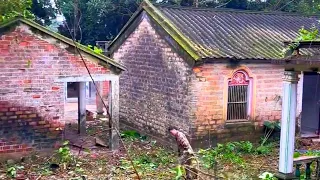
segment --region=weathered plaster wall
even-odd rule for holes
[[[177,126],[185,131],[189,136],[190,119],[189,108],[190,100],[188,78],[192,71],[188,65],[167,43],[150,24],[150,21],[146,15],[135,30],[113,54],[113,58],[117,60],[121,63],[126,66],[127,70],[120,76],[120,117],[121,123],[140,129],[141,131],[157,135],[163,140],[167,138],[168,133],[166,131],[167,127],[171,125]]]
[[[0,146],[0,153],[8,153],[21,151],[20,146],[27,150],[37,149],[50,148],[61,138],[61,128],[63,128],[64,100],[64,82],[58,83],[54,81],[59,77],[88,75],[81,59],[65,49],[69,47],[60,43],[57,39],[34,33],[25,25],[19,25],[16,28],[4,33],[0,38],[0,67],[1,71],[0,76],[0,133],[1,137]],[[86,59],[88,65],[92,74],[102,74],[109,73],[109,70],[93,62]]]

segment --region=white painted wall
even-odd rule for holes
[[[302,112],[302,107],[303,91],[303,86],[304,74],[302,71],[300,75],[299,73],[299,79],[297,87],[297,117],[299,117],[301,112]]]

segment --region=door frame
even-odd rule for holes
[[[318,117],[318,127],[314,129],[319,133],[320,129],[320,107],[319,103],[320,99],[318,98],[320,98],[319,93],[320,95],[320,88],[318,88],[320,84],[320,79],[320,74],[317,72],[303,72],[303,78],[304,78],[309,75],[315,75],[317,79],[317,81],[319,82],[315,82],[315,86],[319,85],[318,86],[314,95],[315,99],[317,102],[315,106],[317,106],[318,110],[318,116],[316,116],[316,112],[314,117]],[[303,79],[302,90],[302,99],[301,103],[302,109],[301,107],[301,112],[302,114],[304,101],[303,98],[303,93],[307,92],[304,87],[304,85],[305,81]],[[300,130],[302,134],[303,121],[304,123],[303,119],[304,119],[302,115],[301,115],[301,119]],[[313,135],[317,136],[316,133]]]
[[[68,92],[68,82],[64,82],[64,93],[65,101],[68,102],[76,102],[78,101],[78,97],[74,97],[70,98],[68,96],[67,90]],[[92,82],[86,82],[86,98],[88,99],[92,97],[92,93],[90,91],[91,87],[90,89],[90,83]],[[76,83],[78,82],[73,82]]]

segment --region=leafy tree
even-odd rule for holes
[[[30,10],[32,5],[32,0],[0,0],[0,22],[2,22],[10,19],[18,15],[21,15],[27,18],[32,18],[34,17]]]
[[[59,6],[65,18],[70,30],[72,34],[76,34],[75,38],[85,44],[95,44],[95,40],[110,40],[115,37],[134,12],[135,12],[141,1],[139,0],[78,0],[77,10],[75,11],[74,1],[66,0],[57,0]],[[58,28],[60,33],[70,37],[70,33],[68,29],[64,24]]]
[[[317,8],[320,4],[320,0],[298,0],[300,1],[294,0],[296,1],[288,0],[281,0],[283,1],[275,0],[266,0],[266,2],[262,3],[265,7],[264,10],[273,11],[278,11],[291,12],[309,15],[319,13],[319,9]]]
[[[32,19],[43,25],[50,25],[52,22],[56,17],[56,10],[52,5],[52,3],[48,0],[0,0],[0,22],[3,21],[8,20],[18,15],[24,16],[24,17]]]
[[[247,9],[248,1],[238,0],[233,0],[231,1],[226,3],[225,7],[227,8],[242,9]]]
[[[199,5],[203,7],[222,8],[243,9],[243,10],[264,11],[275,11],[292,12],[304,14],[309,15],[316,14],[320,12],[318,8],[317,8],[320,4],[320,0],[199,0]]]
[[[62,0],[56,0],[64,16],[72,34],[75,34],[76,39],[82,43],[94,45],[96,40],[112,40],[120,31],[138,7],[142,0]],[[280,0],[282,1],[276,0],[198,0],[199,4],[199,7],[218,8],[228,8],[258,11],[274,11],[295,12],[309,15],[319,13],[317,6],[320,4],[320,0]],[[186,6],[193,6],[193,0],[152,0],[154,3],[171,5]],[[55,11],[49,8],[44,10],[43,14],[34,12],[39,17],[43,17],[49,19],[53,17],[51,13]],[[71,37],[68,29],[64,24],[58,27],[59,32],[66,36]],[[42,2],[44,8],[46,0],[34,0],[32,1]],[[76,13],[74,2],[78,2],[76,6],[77,8]],[[45,22],[49,22],[46,19]]]
[[[194,1],[192,0],[181,0],[180,3],[181,6],[193,6]],[[177,3],[179,3],[178,1]]]
[[[119,32],[136,10],[142,0],[55,0],[64,17],[72,34],[75,34],[75,38],[82,43],[94,45],[96,40],[112,40]],[[228,8],[249,10],[258,11],[279,11],[300,13],[310,15],[319,13],[320,0],[250,0],[198,0],[199,3],[199,7],[220,8]],[[56,20],[57,10],[52,4],[50,0],[0,0],[0,22],[7,20],[20,14],[28,18],[34,18],[39,24],[50,26],[59,26],[58,29],[60,33],[66,36],[71,37],[67,26],[57,24]],[[195,0],[152,0],[154,3],[163,4],[183,6],[193,6]]]
[[[31,12],[35,15],[35,20],[39,23],[43,25],[50,25],[54,22],[51,22],[56,18],[57,10],[55,9],[50,1],[51,0],[32,0]]]

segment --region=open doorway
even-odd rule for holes
[[[78,117],[78,95],[79,97],[78,90],[79,82],[67,82],[66,85],[65,93],[66,97],[65,106],[65,118],[66,122],[71,123],[77,123]],[[87,111],[94,113],[95,113],[97,108],[96,105],[96,90],[93,83],[91,82],[86,82],[85,88],[86,94],[86,107]]]
[[[79,97],[78,90],[79,82],[67,82],[65,85],[65,100],[66,98],[65,105],[65,113],[64,115],[66,123],[77,123],[78,117],[78,95]],[[85,85],[86,105],[86,109],[89,115],[90,113],[95,118],[98,112],[99,111],[103,113],[102,115],[105,115],[106,111],[106,109],[102,107],[102,109],[98,107],[99,102],[100,98],[99,98],[95,87],[93,83],[91,82],[86,82]],[[103,97],[103,100],[107,105],[108,101],[109,85],[109,81],[106,81],[102,82],[96,82],[97,85],[102,85],[102,88],[100,93]],[[88,122],[89,120],[91,118],[88,118]]]
[[[301,124],[301,136],[306,137],[314,137],[318,136],[319,131],[320,127],[320,109],[319,102],[320,94],[320,75],[316,72],[304,72],[303,79],[303,88],[302,103]]]
[[[85,76],[79,77],[80,76],[63,77],[56,79],[56,82],[60,82],[64,84],[63,94],[64,98],[64,112],[63,116],[65,125],[64,134],[63,133],[64,139],[68,140],[70,144],[83,148],[95,146],[97,143],[100,146],[107,146],[108,142],[112,150],[118,149],[119,145],[118,137],[115,130],[119,128],[119,77],[116,75],[110,75],[106,74],[104,75],[95,75],[92,77]],[[73,97],[77,94],[77,103],[71,107],[72,115],[75,118],[70,118],[66,117],[66,113],[70,110],[69,102],[67,101],[68,97],[68,82],[70,87],[77,87],[73,89]],[[96,117],[92,120],[88,120],[86,111],[88,108],[87,95],[93,97],[95,96],[96,101],[92,101],[94,102]],[[93,78],[95,80],[96,88],[90,88],[90,82],[88,87],[86,84]],[[111,116],[113,121],[108,121]],[[101,98],[96,94],[99,94],[103,97]],[[106,134],[104,131],[110,132]],[[76,88],[77,93],[74,93]],[[96,132],[100,132],[97,135]]]
[[[77,89],[78,85],[78,82],[68,82],[67,81],[66,86],[65,92],[66,96],[65,95],[67,102],[77,102],[78,98],[78,93]],[[91,82],[86,82],[86,98],[88,102],[94,102],[96,98],[96,91],[93,83]]]

